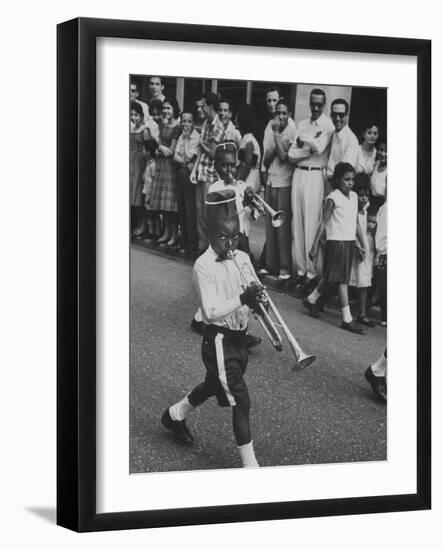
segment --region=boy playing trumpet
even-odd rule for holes
[[[250,400],[244,376],[248,360],[246,337],[249,311],[258,307],[258,302],[262,297],[263,288],[254,280],[243,290],[241,275],[234,262],[229,256],[234,255],[241,265],[246,264],[251,277],[255,275],[249,256],[244,252],[237,250],[240,235],[235,193],[231,188],[209,193],[206,203],[206,221],[210,246],[194,263],[193,274],[194,282],[198,292],[204,325],[204,335],[202,345],[202,357],[206,370],[205,379],[180,401],[166,409],[162,417],[163,426],[172,431],[176,442],[185,445],[192,445],[193,437],[186,425],[185,418],[197,407],[215,395],[220,406],[230,406],[232,411],[233,430],[243,467],[259,467],[254,452],[249,420]]]

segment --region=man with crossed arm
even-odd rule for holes
[[[312,280],[318,275],[316,265],[310,260],[308,253],[311,249],[317,228],[321,222],[326,171],[330,149],[330,142],[334,131],[334,127],[330,119],[323,114],[326,101],[326,93],[321,89],[316,88],[311,91],[309,101],[311,113],[311,117],[300,122],[297,128],[294,142],[288,152],[288,159],[295,164],[295,169],[292,182],[293,246],[294,265],[297,276],[294,282],[302,289],[307,288]]]

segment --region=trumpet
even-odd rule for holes
[[[262,215],[270,214],[272,222],[272,226],[276,228],[282,226],[286,219],[286,213],[282,210],[276,211],[267,203],[261,198],[259,194],[252,190],[250,186],[250,191],[246,194],[240,194],[244,205],[253,207]],[[228,173],[228,180],[231,185],[236,185],[236,181],[232,174]]]
[[[271,342],[275,349],[280,352],[283,347],[282,342],[282,338],[278,330],[279,327],[283,332],[295,357],[295,362],[291,370],[299,370],[308,366],[316,359],[315,355],[305,353],[293,335],[277,309],[264,286],[263,291],[258,303],[259,312],[253,312],[254,317],[258,321]],[[240,267],[233,251],[228,251],[227,256],[232,259],[240,274],[244,290],[253,280],[261,285],[261,284],[249,267],[247,263]],[[273,320],[270,313],[277,319]],[[249,275],[250,279],[246,276]]]
[[[277,228],[283,225],[286,219],[286,213],[282,210],[276,211],[266,202],[262,198],[259,194],[254,191],[252,191],[253,194],[250,200],[251,205],[262,215],[269,214],[271,217],[273,227]]]

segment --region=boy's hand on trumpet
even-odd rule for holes
[[[258,306],[260,300],[262,299],[264,291],[264,287],[257,282],[253,280],[246,288],[240,296],[240,300],[242,305],[246,305],[254,309]]]
[[[253,206],[253,202],[255,194],[252,188],[252,187],[249,186],[244,189],[243,202],[243,206],[249,207]]]

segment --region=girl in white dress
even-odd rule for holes
[[[354,190],[358,196],[358,221],[361,229],[365,254],[363,258],[359,253],[359,249],[355,247],[355,254],[353,260],[349,285],[358,288],[359,303],[360,309],[357,319],[358,323],[370,327],[374,327],[375,323],[367,317],[367,295],[372,283],[374,251],[375,253],[374,235],[368,231],[368,215],[369,201],[370,179],[366,173],[360,173],[355,176],[354,186]]]
[[[350,278],[355,246],[356,245],[362,258],[365,254],[364,242],[358,216],[358,196],[353,192],[354,178],[355,174],[353,166],[348,163],[341,162],[337,164],[334,171],[332,184],[334,189],[327,197],[322,220],[318,228],[309,256],[313,263],[317,260],[319,249],[319,242],[325,230],[326,236],[325,259],[323,275],[315,289],[303,300],[303,304],[308,310],[310,315],[317,318],[319,317],[317,302],[321,295],[330,290],[333,285],[338,284],[338,292],[342,314],[341,328],[350,332],[363,335],[365,330],[354,323],[350,309],[348,295],[348,285]]]

